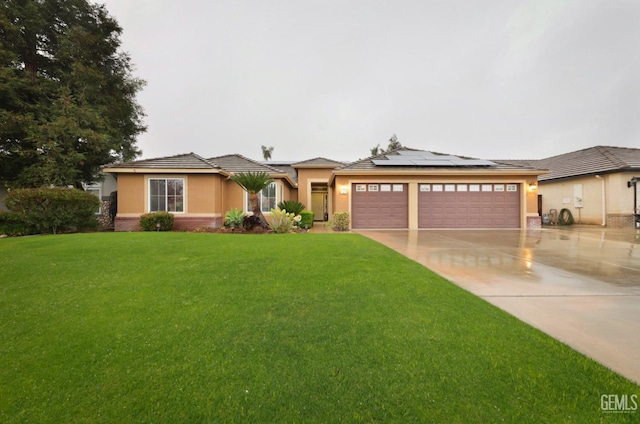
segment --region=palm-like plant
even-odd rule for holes
[[[242,172],[232,176],[231,180],[237,183],[247,191],[251,208],[254,216],[259,219],[260,225],[264,228],[270,228],[262,213],[258,195],[266,187],[274,181],[266,172]]]

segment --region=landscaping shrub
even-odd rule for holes
[[[274,233],[289,233],[293,231],[294,225],[294,219],[295,215],[284,210],[276,209],[271,209],[271,227]]]
[[[292,213],[296,216],[301,214],[305,207],[301,202],[297,201],[287,200],[288,201],[283,201],[279,203],[278,203],[277,207],[282,210],[286,210],[287,212]]]
[[[22,219],[18,213],[10,212],[0,211],[0,234],[4,234],[10,236],[21,236],[33,234],[37,234],[37,228],[31,225],[26,224]]]
[[[313,227],[314,214],[313,211],[304,210],[300,212],[301,220],[299,224],[300,228],[308,228],[306,229]]]
[[[175,218],[173,214],[166,212],[162,211],[158,212],[149,213],[141,215],[140,220],[140,224],[141,228],[145,231],[171,231],[173,228]]]
[[[342,212],[335,212],[333,216],[333,229],[336,231],[345,231],[349,230],[350,220],[350,214],[346,210]]]
[[[239,228],[243,226],[243,220],[246,215],[242,210],[234,208],[228,211],[225,215],[225,220],[223,224],[226,227],[232,227]]]
[[[67,229],[83,230],[97,227],[96,212],[101,203],[97,197],[81,190],[70,188],[33,188],[29,189],[18,189],[10,191],[4,201],[7,208],[16,214],[27,227],[32,228],[41,233],[51,231],[54,235],[59,231]]]

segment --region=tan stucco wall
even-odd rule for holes
[[[337,175],[334,181],[333,188],[333,207],[330,212],[332,216],[335,211],[351,211],[351,188],[353,183],[385,182],[396,183],[408,183],[409,228],[418,228],[417,208],[418,196],[418,183],[436,183],[440,182],[461,183],[477,182],[492,183],[515,183],[520,184],[521,202],[523,206],[521,227],[526,229],[526,216],[537,216],[537,190],[532,191],[528,189],[530,183],[535,183],[538,179],[534,176],[500,175],[475,176],[457,175],[423,175],[417,176],[405,175],[386,176],[382,175],[374,176],[369,175],[361,176],[353,175],[349,176]],[[347,194],[339,194],[342,186],[347,187]]]
[[[117,179],[118,185],[118,216],[129,215],[140,215],[146,212],[145,209],[145,175],[141,174],[119,174]]]
[[[224,213],[232,209],[238,209],[245,210],[244,199],[244,190],[236,183],[230,180],[225,180],[223,186],[223,197],[222,208]]]
[[[223,177],[217,174],[188,175],[180,174],[153,174],[149,175],[139,174],[123,174],[118,174],[118,216],[124,217],[129,216],[137,216],[148,212],[148,178],[183,178],[185,182],[185,211],[176,215],[189,216],[217,216],[221,215],[222,199],[220,192]]]
[[[283,199],[278,200],[280,201],[285,200],[290,200],[297,201],[298,199],[298,190],[294,188],[293,188],[288,184],[284,182],[282,182],[283,186]]]
[[[608,212],[612,213],[629,214],[633,214],[633,188],[629,188],[626,183],[635,176],[640,177],[640,174],[636,173],[618,173],[609,175],[609,200],[607,203]]]
[[[594,176],[575,178],[554,182],[540,183],[539,191],[542,196],[543,213],[548,213],[550,209],[555,209],[559,212],[563,208],[569,209],[573,214],[575,221],[583,224],[602,225],[607,223],[607,215],[616,214],[629,215],[633,214],[633,189],[627,187],[627,183],[634,175],[630,173],[603,174],[600,179]],[[583,192],[582,208],[576,208],[574,189],[575,184],[581,184]],[[603,203],[603,181],[605,198]]]
[[[190,175],[186,177],[186,184],[187,208],[186,213],[191,214],[208,214],[215,213],[219,214],[223,213],[222,209],[221,188],[221,176],[217,175],[208,175]]]

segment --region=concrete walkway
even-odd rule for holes
[[[361,231],[357,232],[386,245],[432,270],[467,290],[574,348],[626,377],[640,384],[640,234],[632,229],[624,230],[604,229],[597,227],[570,227],[535,230],[419,230]]]

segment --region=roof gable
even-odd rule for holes
[[[231,154],[212,158],[208,160],[219,164],[222,169],[230,173],[257,172],[264,172],[274,177],[281,177],[288,181],[291,186],[295,187],[297,184],[297,177],[287,170],[281,169],[250,159],[238,154]]]
[[[329,159],[322,157],[317,157],[315,158],[306,160],[294,163],[290,166],[297,168],[305,167],[316,168],[335,168],[340,167],[345,165],[345,163]]]
[[[272,166],[261,163],[238,154],[229,154],[208,159],[208,160],[217,164],[224,170],[235,173],[246,172],[265,172],[269,174],[284,174],[285,172]]]

